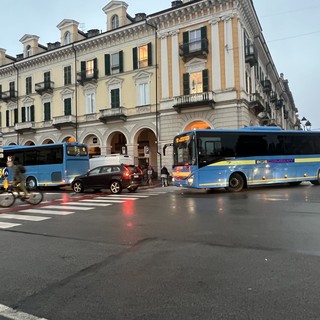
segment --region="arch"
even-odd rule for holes
[[[185,127],[183,131],[187,131],[197,129],[211,129],[212,127],[207,121],[198,119],[200,120],[194,120],[185,126]]]
[[[30,140],[29,140],[24,143],[25,146],[31,146],[36,144],[32,141]]]
[[[44,140],[43,140],[42,144],[50,144],[55,143],[52,139],[48,138]]]
[[[68,31],[66,31],[64,35],[63,42],[64,45],[70,44],[71,42],[71,33]]]
[[[107,148],[107,153],[116,154],[126,154],[128,153],[127,146],[129,140],[127,134],[126,134],[120,130],[116,130],[109,134],[109,135],[106,142]]]
[[[119,16],[115,14],[115,16],[114,14],[111,18],[111,29],[115,29],[119,27]]]
[[[88,133],[82,141],[88,146],[89,156],[91,157],[101,155],[101,139],[94,133]]]
[[[71,140],[75,141],[75,138],[73,136],[69,135],[67,136],[65,136],[62,140],[62,142],[70,142]]]

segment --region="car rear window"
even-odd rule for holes
[[[126,167],[130,172],[131,173],[139,173],[139,171],[137,167],[133,165],[126,165]]]

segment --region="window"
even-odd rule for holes
[[[105,57],[105,74],[108,75],[120,73],[124,72],[123,71],[123,51],[119,51],[119,52],[112,54],[106,54]]]
[[[26,48],[26,56],[29,57],[32,55],[32,49],[30,45],[29,44]]]
[[[14,126],[17,122],[18,124],[18,110],[15,106],[15,108],[11,108],[7,110],[6,111],[6,125],[7,127]]]
[[[94,59],[86,61],[81,61],[81,80],[84,81],[88,80],[97,79],[98,74],[97,65],[97,58]]]
[[[189,52],[199,51],[201,48],[201,32],[199,28],[198,30],[196,30],[190,31],[189,36]]]
[[[44,88],[47,89],[51,88],[51,79],[50,72],[45,72],[44,75]]]
[[[119,27],[119,19],[118,15],[113,15],[111,19],[111,29],[115,29]]]
[[[71,115],[72,113],[71,111],[72,107],[71,102],[71,98],[67,98],[65,99],[64,100],[64,115]]]
[[[71,84],[72,80],[71,82],[71,66],[66,66],[68,67],[64,67],[64,85],[68,85]]]
[[[209,89],[208,84],[208,70],[206,69],[204,70],[190,73],[187,73],[183,75],[183,79],[184,95],[195,94],[204,92],[208,92]]]
[[[31,106],[24,106],[21,108],[22,122],[30,122],[35,121],[34,118],[34,105],[29,105]]]
[[[116,89],[112,89],[111,92],[111,108],[119,108],[120,106],[120,89],[118,88]]]
[[[71,43],[71,34],[68,30],[64,35],[63,44],[66,45]]]
[[[26,94],[28,95],[32,93],[32,79],[31,77],[27,77],[26,80]]]
[[[15,97],[15,82],[13,81],[9,83],[9,89],[10,97]]]
[[[143,68],[144,67],[151,66],[152,64],[152,45],[151,43],[147,43],[149,44],[138,47],[133,48],[133,69]]]
[[[51,103],[49,102],[45,102],[44,105],[44,121],[50,121],[51,119]]]
[[[88,78],[92,78],[94,75],[94,64],[93,60],[90,60],[86,62],[86,77]]]
[[[138,85],[138,91],[139,89],[138,95],[139,93],[138,100],[138,104],[139,106],[146,105],[150,104],[150,84],[148,83],[142,83]]]
[[[86,93],[86,114],[90,114],[95,113],[95,94],[93,93]]]

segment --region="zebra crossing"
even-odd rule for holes
[[[134,201],[144,199],[153,196],[158,196],[170,192],[170,189],[164,190],[160,189],[156,191],[153,188],[153,191],[143,191],[138,193],[122,194],[115,194],[102,196],[98,196],[88,199],[77,199],[77,201],[70,201],[57,204],[52,204],[44,205],[43,207],[23,208],[24,206],[15,207],[18,209],[17,213],[0,213],[0,229],[8,229],[20,226],[25,222],[39,222],[51,219],[57,216],[62,216],[74,214],[77,212],[88,212],[98,207],[107,207],[123,203],[127,201]]]

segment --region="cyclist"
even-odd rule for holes
[[[13,187],[17,189],[18,191],[20,190],[23,192],[24,196],[24,198],[28,199],[29,198],[29,194],[26,188],[25,181],[25,176],[24,174],[25,170],[23,166],[17,163],[15,163],[11,160],[8,160],[7,163],[7,167],[12,168],[13,170]]]

